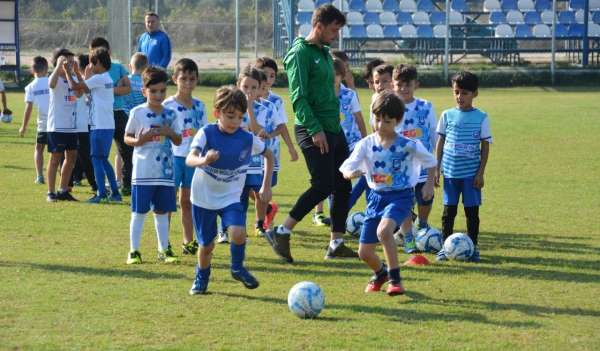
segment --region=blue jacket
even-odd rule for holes
[[[163,68],[167,67],[171,59],[171,46],[169,38],[165,32],[159,30],[151,33],[146,32],[141,35],[138,40],[138,52],[142,52],[147,56],[149,64],[159,66]]]

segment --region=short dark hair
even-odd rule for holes
[[[375,72],[379,74],[379,75],[388,74],[390,75],[390,78],[392,76],[394,68],[391,64],[385,64],[385,63],[375,67],[372,71],[373,75]]]
[[[344,77],[346,74],[346,68],[345,64],[342,60],[338,58],[334,58],[333,61],[333,65],[336,77],[338,75]]]
[[[162,83],[168,83],[168,76],[165,70],[159,67],[155,66],[149,66],[143,71],[142,75],[143,87],[146,88],[152,85]]]
[[[330,51],[333,57],[339,59],[345,63],[348,63],[349,59],[348,55],[343,51],[342,50],[334,49]]]
[[[392,91],[385,91],[378,94],[374,101],[372,105],[372,111],[375,116],[393,118],[398,121],[402,120],[404,114],[405,108],[404,104],[400,97]]]
[[[91,52],[89,59],[90,62],[95,65],[95,64],[99,63],[107,70],[109,70],[111,66],[111,59],[109,53],[107,49],[103,47],[98,47]]]
[[[258,75],[259,79],[258,80],[259,84],[261,84],[267,81],[267,76],[264,70],[263,70],[259,68],[255,68],[257,71],[258,69]]]
[[[37,56],[33,58],[32,71],[36,73],[41,73],[48,70],[48,64],[47,60],[43,57],[41,56]]]
[[[215,111],[221,111],[231,107],[242,112],[242,113],[246,113],[248,107],[248,103],[247,99],[245,95],[241,90],[236,87],[232,85],[222,86],[217,90],[215,95],[213,107]]]
[[[240,73],[238,77],[237,84],[240,84],[243,79],[246,78],[251,78],[258,81],[260,84],[263,80],[259,71],[259,69],[253,67],[249,65],[248,64]]]
[[[79,54],[78,56],[77,54],[77,59],[79,67],[79,68],[83,70],[88,65],[90,61],[89,56],[88,54]]]
[[[146,55],[140,52],[138,52],[133,55],[132,56],[133,68],[136,70],[143,70],[148,64],[148,60]]]
[[[146,13],[145,11],[144,17],[151,16],[156,17],[158,19],[160,18],[158,14],[152,11],[147,11]]]
[[[451,79],[452,85],[456,84],[459,88],[473,92],[478,91],[479,81],[478,77],[474,74],[468,71],[460,71],[454,75]]]
[[[385,63],[382,59],[376,58],[367,63],[364,68],[362,78],[366,81],[372,79],[372,72],[374,68],[381,65]]]
[[[110,50],[110,46],[108,40],[102,37],[96,37],[92,39],[90,43],[90,49],[92,50],[99,47],[103,47],[108,50]]]
[[[340,24],[342,26],[346,24],[346,19],[343,13],[338,9],[334,6],[330,4],[326,4],[319,7],[314,11],[311,22],[313,27],[320,23],[324,25],[328,25],[334,23]]]
[[[65,48],[58,48],[54,50],[52,57],[52,63],[54,67],[56,67],[58,58],[61,56],[70,57],[74,56],[74,54],[69,50]]]
[[[416,81],[418,77],[416,66],[403,64],[399,64],[394,68],[392,80],[396,81],[409,82],[414,80]]]
[[[278,72],[278,68],[277,64],[275,60],[269,57],[259,57],[261,58],[257,58],[255,62],[254,67],[259,68],[263,68],[267,67],[273,69],[276,73]]]
[[[197,65],[192,59],[186,58],[182,58],[177,61],[174,68],[173,77],[177,77],[179,73],[187,72],[190,73],[195,74],[197,79],[199,76],[199,70]]]

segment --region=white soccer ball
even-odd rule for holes
[[[366,215],[362,212],[352,212],[348,217],[346,223],[346,229],[347,233],[354,237],[359,237],[360,235],[361,229],[364,222]]]
[[[11,114],[2,114],[1,119],[2,122],[7,123],[11,123],[13,118]]]
[[[443,245],[443,249],[447,257],[451,259],[462,261],[466,261],[473,255],[475,247],[472,241],[467,234],[461,233],[454,233],[446,239]]]
[[[316,318],[324,307],[324,295],[320,287],[315,283],[307,281],[297,283],[293,286],[288,295],[288,306],[291,312],[300,318]]]
[[[437,253],[442,248],[443,242],[442,235],[439,230],[431,227],[418,229],[415,239],[415,243],[418,250],[422,252]]]

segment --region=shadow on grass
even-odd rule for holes
[[[573,236],[562,236],[547,234],[509,233],[501,233],[485,232],[480,235],[482,248],[491,247],[495,249],[500,249],[511,250],[509,249],[540,251],[546,253],[550,252],[559,253],[588,254],[596,254],[600,255],[600,248],[587,244],[581,242],[592,238],[589,237]]]
[[[8,164],[6,165],[2,165],[2,168],[8,169],[21,170],[31,170],[34,168],[32,167],[25,167],[16,165],[12,165]]]
[[[25,262],[12,262],[0,261],[0,268],[5,267],[27,268],[46,271],[89,275],[96,275],[110,277],[122,277],[144,279],[189,279],[189,276],[183,274],[163,273],[158,273],[146,271],[138,269],[121,269],[99,268],[80,266],[71,266],[56,264],[44,264]]]

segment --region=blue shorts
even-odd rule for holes
[[[368,197],[368,201],[365,215],[366,215],[362,228],[359,242],[365,244],[372,244],[380,242],[377,236],[377,229],[382,218],[388,218],[394,220],[398,226],[410,215],[413,202],[414,194],[413,189],[405,189],[403,190],[384,192],[371,191]]]
[[[176,202],[175,187],[171,186],[147,185],[133,185],[131,195],[131,206],[132,212],[139,213],[146,213],[151,209],[156,212],[176,212]]]
[[[39,144],[43,145],[48,144],[48,133],[46,132],[37,132],[36,143]]]
[[[232,226],[236,226],[245,227],[244,213],[242,209],[242,204],[238,202],[229,205],[225,208],[214,210],[207,209],[194,205],[192,207],[192,216],[196,234],[196,239],[201,246],[209,246],[214,240],[217,233],[217,223],[216,219],[217,215],[221,218],[222,223],[225,228]]]
[[[426,183],[427,182],[420,182],[422,183],[417,183],[415,187],[415,197],[416,203],[420,206],[431,206],[433,203],[434,197],[433,197],[429,200],[424,200],[422,194],[422,189]]]
[[[444,178],[443,183],[443,201],[444,205],[456,206],[458,204],[461,193],[462,195],[462,202],[464,207],[472,207],[481,205],[481,190],[474,187],[474,180],[473,176],[468,178]]]
[[[114,133],[114,129],[95,129],[90,131],[90,156],[95,157],[108,157],[110,154],[111,147]]]
[[[263,179],[263,174],[247,174],[245,184],[246,187],[249,187],[257,192],[259,191],[262,185]],[[272,176],[271,187],[275,187],[277,184],[277,176],[278,172],[274,171]]]
[[[61,153],[65,151],[78,150],[78,137],[77,133],[48,132],[48,146],[47,148],[49,153]]]
[[[191,184],[195,169],[194,167],[188,167],[185,162],[187,157],[174,156],[174,163],[173,161],[174,172],[175,188],[191,188]]]

